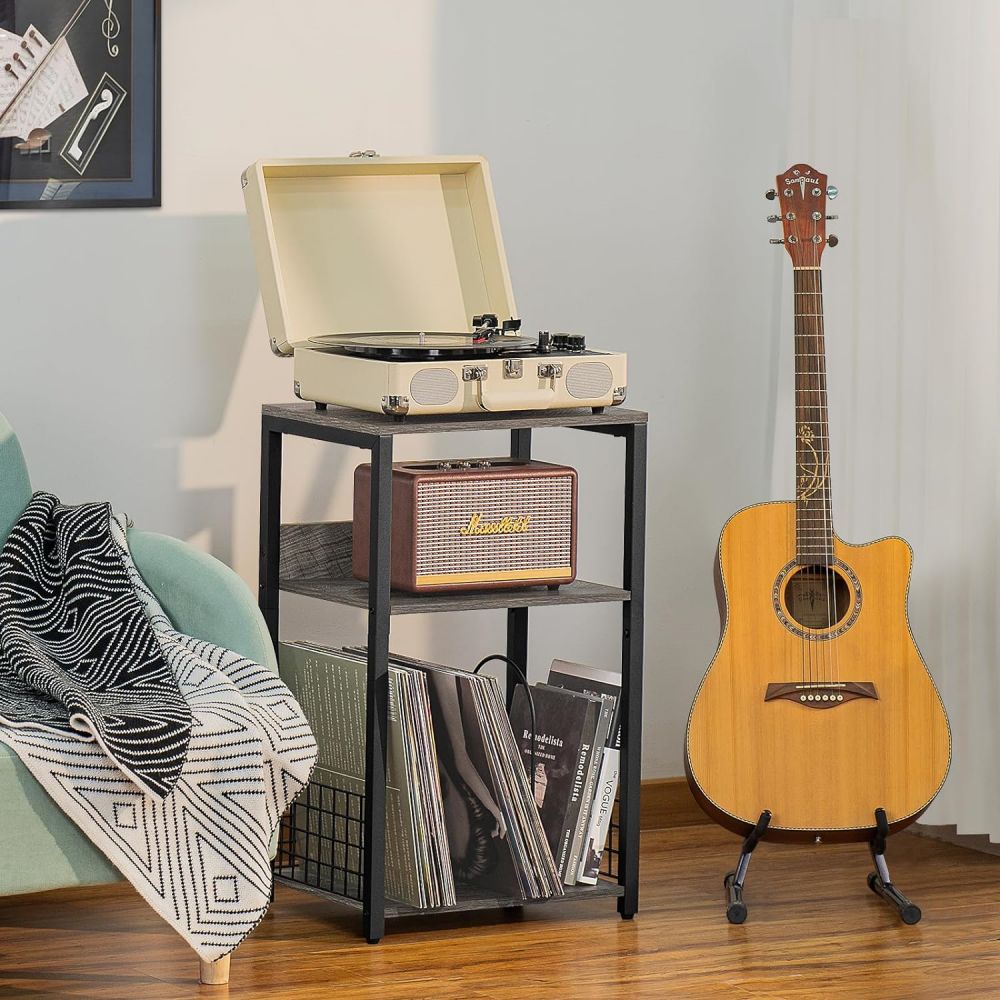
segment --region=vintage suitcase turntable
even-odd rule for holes
[[[294,389],[299,398],[399,416],[588,407],[599,409],[624,402],[627,384],[625,354],[590,349],[581,334],[521,334],[486,161],[481,157],[385,158],[366,155],[338,159],[261,161],[244,171],[243,184],[272,351],[282,356],[294,355]]]

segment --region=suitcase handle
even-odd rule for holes
[[[502,412],[529,409],[542,410],[554,407],[556,400],[555,385],[550,381],[548,385],[532,390],[519,388],[515,390],[505,387],[503,391],[495,394],[490,393],[490,380],[478,381],[478,402],[481,409],[491,412]]]

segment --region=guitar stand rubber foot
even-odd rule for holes
[[[730,871],[725,877],[724,882],[727,898],[726,916],[729,923],[736,925],[744,923],[748,914],[748,910],[743,898],[743,886],[736,883],[736,871]]]
[[[869,872],[867,879],[867,883],[870,890],[881,897],[897,910],[899,916],[904,924],[913,925],[921,920],[922,912],[918,906],[896,888],[895,884],[884,882],[877,872]]]
[[[903,923],[912,926],[921,920],[922,914],[920,908],[901,892],[892,881],[885,858],[886,840],[889,833],[888,821],[884,808],[875,809],[876,833],[870,844],[871,853],[876,870],[868,874],[867,883],[870,890],[894,907]]]

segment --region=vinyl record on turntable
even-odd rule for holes
[[[398,332],[389,332],[332,334],[312,337],[309,342],[319,348],[368,357],[419,360],[434,358],[462,358],[492,356],[531,351],[538,345],[536,340],[509,333],[483,336],[466,332]]]

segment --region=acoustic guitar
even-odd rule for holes
[[[916,820],[939,792],[950,767],[951,739],[945,708],[910,631],[907,604],[912,552],[905,540],[893,536],[861,545],[846,543],[833,530],[821,263],[824,248],[836,245],[836,236],[826,236],[827,198],[837,195],[824,174],[801,162],[777,176],[775,196],[782,212],[768,219],[783,226],[783,243],[793,264],[795,364],[795,501],[763,503],[740,510],[723,527],[718,549],[717,575],[722,629],[718,650],[696,694],[686,729],[686,770],[695,797],[714,820],[738,833],[749,833],[765,810],[771,811],[768,840],[870,841],[876,830],[876,810],[884,810],[890,833]]]

